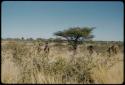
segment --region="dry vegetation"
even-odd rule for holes
[[[56,84],[60,83],[67,84],[109,84],[119,84],[123,83],[123,48],[121,48],[121,51],[116,55],[109,57],[108,56],[105,50],[107,46],[103,45],[98,46],[96,47],[100,47],[97,51],[99,52],[98,56],[96,52],[91,56],[89,56],[88,52],[86,49],[85,45],[81,45],[79,46],[77,51],[77,55],[75,55],[75,59],[72,63],[71,61],[72,53],[69,49],[67,45],[63,45],[55,44],[50,45],[50,52],[48,56],[43,52],[43,49],[39,54],[37,51],[37,44],[31,46],[26,43],[20,42],[2,42],[2,56],[1,61],[2,79],[2,83],[32,83],[37,84],[35,83],[46,84]]]

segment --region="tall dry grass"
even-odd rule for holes
[[[25,43],[15,42],[9,42],[6,44],[2,44],[2,59],[1,63],[2,69],[1,74],[2,83],[18,83],[25,84],[23,83],[44,84],[92,84],[116,84],[123,83],[123,53],[121,52],[117,55],[110,57],[108,57],[106,53],[102,52],[102,54],[97,54],[96,52],[91,56],[90,57],[85,47],[81,45],[78,49],[77,51],[77,55],[75,55],[74,59],[75,60],[71,62],[72,56],[72,51],[68,50],[68,46],[62,45],[51,45],[50,48],[50,52],[48,56],[43,52],[43,49],[39,54],[37,51],[37,45],[29,46]]]

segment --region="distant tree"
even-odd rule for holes
[[[59,36],[65,38],[72,47],[74,51],[75,55],[76,53],[76,52],[79,42],[82,41],[90,40],[95,36],[91,35],[94,28],[92,27],[93,28],[85,27],[72,27],[74,28],[70,28],[67,30],[55,32],[54,35]]]
[[[40,42],[45,40],[42,38],[37,38],[36,41],[40,41]]]
[[[22,37],[21,40],[24,40],[24,37]]]
[[[53,42],[55,40],[53,38],[49,38],[48,41],[49,42]]]
[[[27,38],[28,41],[33,41],[33,38]]]
[[[6,40],[14,40],[11,38],[6,38]]]
[[[55,37],[54,42],[61,43],[62,43],[63,40],[60,38],[56,38]]]

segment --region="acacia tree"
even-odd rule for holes
[[[80,41],[84,41],[92,39],[94,36],[93,37],[92,32],[94,28],[92,27],[93,28],[87,27],[72,27],[74,28],[70,28],[67,30],[59,31],[54,33],[54,35],[59,36],[65,38],[72,47],[74,51],[75,53],[76,51]]]

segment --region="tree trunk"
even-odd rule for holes
[[[78,54],[75,52],[77,51],[78,41],[79,36],[78,35],[74,41],[74,45],[73,46],[74,50],[74,54]]]
[[[73,52],[72,61],[74,61],[75,56],[77,53],[78,40],[78,38],[76,38],[75,41],[74,40],[72,47],[73,45]]]

